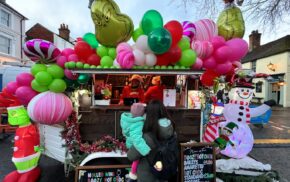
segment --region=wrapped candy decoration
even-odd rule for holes
[[[185,21],[182,23],[183,31],[183,37],[187,38],[190,41],[192,41],[196,33],[196,28],[194,24],[189,21]]]
[[[32,120],[40,123],[43,124],[51,125],[59,123],[65,121],[71,113],[73,108],[72,107],[72,103],[69,98],[65,95],[61,93],[56,93],[48,91],[40,94],[34,97],[30,102],[27,109],[29,115]]]
[[[125,44],[120,44],[117,48],[118,53],[117,56],[117,61],[119,64],[121,68],[129,69],[133,67],[134,65],[135,58],[133,52],[132,48],[129,45],[129,47]]]
[[[226,5],[226,7],[220,14],[218,18],[217,24],[218,26],[218,34],[222,36],[227,40],[234,38],[241,38],[244,36],[245,30],[245,25],[241,10],[233,4],[231,5]]]
[[[23,50],[26,56],[28,56],[32,61],[36,62],[40,61],[42,63],[46,64],[50,63],[55,62],[58,57],[59,55],[60,57],[61,52],[54,44],[48,41],[40,39],[33,39],[26,42],[23,47]]]

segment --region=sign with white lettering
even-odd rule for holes
[[[181,146],[181,182],[215,182],[216,177],[215,170],[215,149],[213,145],[209,143],[182,143]]]
[[[75,182],[125,182],[126,180],[126,174],[128,174],[131,166],[129,165],[105,165],[101,166],[80,166],[76,168]]]

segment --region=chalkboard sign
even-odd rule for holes
[[[181,182],[215,182],[216,175],[215,172],[215,149],[213,145],[209,143],[182,143],[181,146]]]
[[[104,165],[102,166],[80,166],[76,168],[75,181],[76,182],[125,182],[126,180],[125,176],[128,174],[131,166],[129,165]]]

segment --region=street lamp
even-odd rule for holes
[[[274,72],[275,72],[276,68],[275,70],[275,65],[270,62],[267,66],[269,70],[270,70]]]

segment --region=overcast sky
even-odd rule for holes
[[[29,19],[26,23],[26,31],[35,24],[39,23],[56,33],[58,33],[58,29],[61,23],[64,23],[68,25],[71,32],[71,37],[74,38],[80,37],[88,32],[94,32],[94,25],[91,19],[90,12],[88,8],[88,0],[6,0],[7,3]],[[114,0],[119,6],[122,12],[130,16],[136,28],[139,24],[143,15],[147,10],[154,9],[160,12],[165,22],[172,20],[184,21],[188,20],[193,22],[207,17],[197,16],[193,9],[195,8],[190,8],[190,4],[186,10],[181,3],[183,1],[173,0]],[[258,30],[263,33],[261,42],[263,44],[275,40],[288,34],[290,34],[290,26],[288,25],[282,26],[274,32],[263,32],[262,28],[250,22],[246,21],[246,31],[244,39],[248,41],[248,36],[252,30]],[[216,21],[215,17],[213,20]]]

